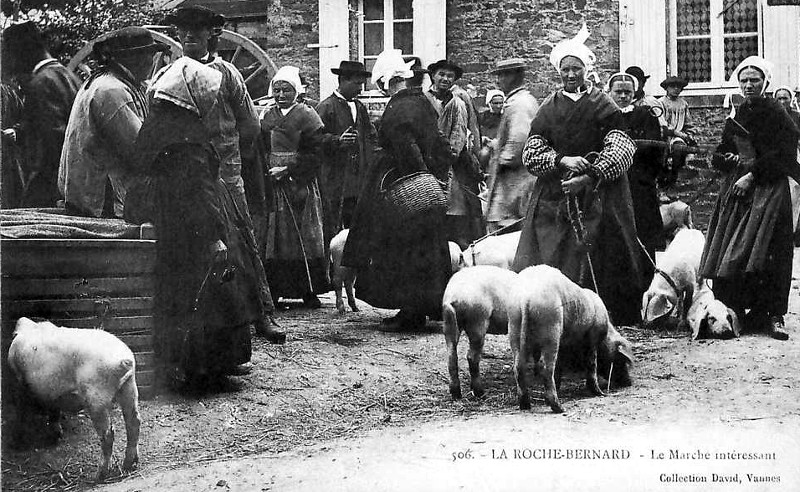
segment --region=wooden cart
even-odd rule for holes
[[[152,348],[154,278],[153,273],[156,258],[155,241],[150,239],[3,239],[0,243],[0,254],[2,258],[2,282],[0,286],[1,312],[4,345],[8,345],[18,317],[44,318],[60,326],[103,329],[117,336],[133,350],[137,365],[136,377],[141,397],[148,398],[154,394],[154,358]]]

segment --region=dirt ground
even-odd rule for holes
[[[688,334],[624,328],[621,333],[634,343],[636,359],[633,387],[612,391],[608,397],[590,397],[578,375],[566,375],[560,394],[566,413],[555,416],[544,403],[540,381],[533,382],[533,411],[521,413],[517,408],[508,337],[488,335],[481,370],[488,390],[484,398],[476,399],[468,390],[465,340],[459,346],[463,400],[453,401],[448,394],[446,352],[440,324],[430,321],[425,331],[410,334],[380,332],[378,320],[392,312],[374,309],[361,302],[362,312],[337,315],[331,294],[324,296],[322,309],[308,310],[296,305],[279,313],[278,320],[289,333],[287,345],[274,347],[255,337],[251,374],[231,379],[229,386],[207,394],[181,395],[166,393],[141,403],[140,468],[126,477],[117,469],[99,491],[195,490],[518,490],[524,477],[528,489],[544,480],[551,490],[608,490],[661,490],[660,472],[691,471],[703,463],[673,463],[660,469],[649,458],[659,447],[722,447],[780,451],[771,463],[743,462],[741,476],[749,469],[781,475],[780,484],[743,484],[741,490],[800,490],[800,476],[795,468],[800,456],[800,332],[799,259],[797,250],[788,321],[790,341],[778,342],[760,333],[748,333],[735,340],[690,341]],[[2,490],[86,490],[95,487],[92,481],[100,449],[88,416],[81,414],[64,418],[65,437],[58,446],[21,452],[2,449]],[[496,454],[557,447],[627,448],[633,456],[626,463],[553,460],[494,460]],[[115,411],[115,467],[121,463],[125,436],[120,411]],[[710,490],[714,488],[672,484],[670,490]],[[727,471],[737,462],[715,462]],[[651,482],[634,482],[643,473]]]

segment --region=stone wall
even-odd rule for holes
[[[470,83],[479,88],[479,93],[484,94],[486,89],[495,87],[495,79],[488,72],[497,59],[516,57],[526,58],[531,64],[529,82],[536,97],[541,99],[559,85],[558,75],[548,61],[552,46],[560,40],[573,37],[585,20],[592,34],[586,44],[597,54],[597,68],[602,80],[617,71],[619,63],[618,14],[618,2],[614,0],[537,0],[515,1],[491,0],[447,0],[447,56],[464,66],[465,72],[462,85]]]
[[[229,23],[226,27],[251,39],[264,49],[277,66],[292,65],[299,67],[302,75],[309,81],[308,97],[319,100],[319,68],[318,49],[306,46],[318,42],[318,2],[303,0],[272,0],[266,17]]]

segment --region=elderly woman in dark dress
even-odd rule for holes
[[[643,253],[636,240],[636,227],[626,172],[632,163],[636,144],[624,133],[624,123],[620,110],[604,92],[585,84],[585,74],[592,69],[594,55],[583,43],[589,34],[585,26],[576,38],[558,44],[550,55],[551,64],[560,72],[564,87],[545,100],[531,125],[530,135],[523,152],[523,163],[537,177],[514,264],[516,272],[532,265],[545,264],[558,268],[573,281],[585,287],[596,289],[616,324],[633,325],[640,321],[640,299],[645,287],[646,275]]]
[[[264,274],[256,250],[247,246],[251,236],[244,222],[244,211],[239,209],[225,183],[218,178],[219,156],[209,142],[211,119],[222,78],[219,72],[184,56],[159,75],[151,87],[151,110],[144,122],[136,140],[142,172],[154,179],[154,219],[157,237],[154,349],[166,380],[177,387],[187,385],[202,387],[229,374],[240,374],[242,369],[236,366],[251,360],[251,325],[268,316],[261,301],[259,273]]]
[[[275,97],[276,105],[265,114],[261,122],[263,144],[269,159],[268,193],[271,204],[266,236],[266,259],[265,264],[273,298],[302,298],[306,307],[317,308],[322,304],[315,295],[329,291],[328,260],[325,254],[322,213],[322,202],[317,179],[320,164],[319,153],[321,147],[324,124],[312,107],[296,100],[301,88],[298,68],[286,65],[278,71],[271,81],[270,93]]]
[[[703,277],[713,279],[713,290],[717,298],[741,315],[749,308],[746,324],[749,328],[765,328],[774,339],[788,340],[783,317],[787,311],[792,269],[792,222],[789,189],[787,176],[797,176],[796,158],[798,129],[786,111],[773,99],[763,96],[771,78],[771,64],[762,58],[752,55],[744,60],[734,72],[744,99],[733,117],[726,121],[721,144],[716,150],[725,157],[715,157],[711,164],[729,174],[720,191],[709,227],[701,267]]]
[[[661,150],[654,146],[637,148],[632,166],[627,172],[634,211],[637,234],[651,259],[655,259],[655,251],[665,249],[666,241],[659,207],[657,179],[662,172],[663,155]],[[621,110],[625,131],[632,139],[661,140],[661,131],[658,116],[660,108],[654,111],[647,105],[636,106],[633,99],[638,89],[638,80],[630,74],[621,72],[613,75],[609,80],[608,87],[610,96]]]
[[[438,116],[419,86],[423,72],[411,70],[411,62],[404,62],[398,50],[388,50],[380,55],[373,70],[373,80],[391,97],[378,125],[378,140],[383,150],[370,169],[358,203],[341,264],[358,269],[356,296],[374,306],[384,308],[400,308],[398,315],[385,321],[389,330],[412,330],[424,327],[426,316],[440,318],[442,296],[451,271],[447,241],[444,227],[445,211],[430,213],[412,220],[400,220],[381,199],[380,184],[387,172],[395,179],[420,171],[429,171],[441,182],[446,183],[453,158],[448,141],[438,132]]]

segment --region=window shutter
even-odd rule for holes
[[[645,73],[651,76],[645,88],[648,93],[664,93],[658,84],[666,78],[667,71],[666,34],[667,21],[665,0],[619,0],[619,9],[620,69],[623,70],[629,66],[634,65],[641,67]]]
[[[421,58],[424,66],[446,57],[446,11],[445,0],[413,0],[413,35],[414,53]]]
[[[798,23],[800,23],[800,7],[788,6],[771,6],[765,5],[763,9],[763,30],[764,42],[763,57],[774,64],[775,68],[772,84],[769,90],[781,85],[786,85],[794,89],[798,89],[799,78],[798,69],[798,63],[800,63],[800,51],[798,47],[800,40],[798,33]]]
[[[349,59],[349,11],[348,0],[320,0],[319,5],[319,62],[320,84],[320,100],[326,98],[338,85],[337,76],[331,73],[330,69],[339,66],[340,61]]]

